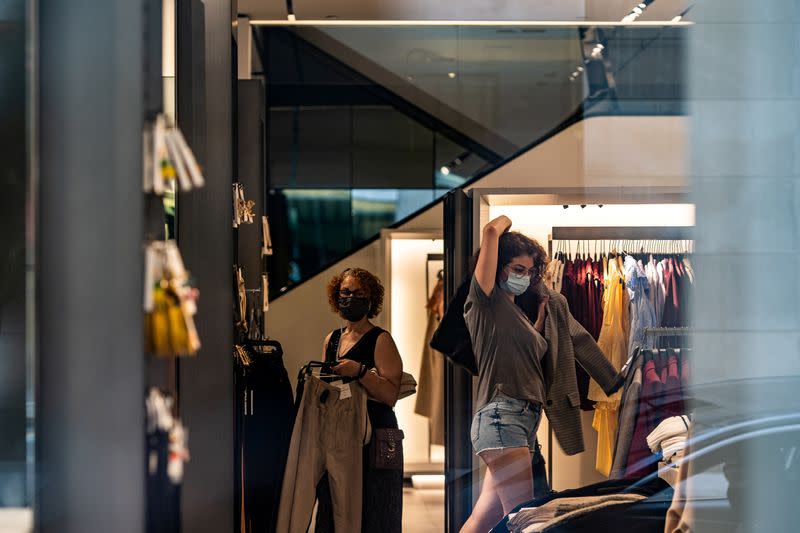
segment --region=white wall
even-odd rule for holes
[[[560,187],[613,187],[618,186],[645,187],[653,185],[670,186],[684,186],[686,182],[688,118],[679,116],[658,117],[596,117],[581,121],[503,166],[467,189],[505,187],[511,188]]]
[[[326,289],[329,279],[349,267],[358,267],[366,269],[380,277],[383,267],[380,241],[376,241],[349,257],[295,288],[289,293],[271,303],[266,319],[266,331],[269,336],[278,340],[284,348],[284,363],[289,374],[290,381],[293,383],[301,367],[310,360],[321,360],[323,343],[326,334],[340,326],[338,318],[329,308]],[[382,316],[378,316],[374,321],[383,328]]]
[[[326,290],[327,284],[333,276],[350,267],[362,267],[382,279],[385,265],[382,243],[378,240],[305,282],[271,303],[266,319],[267,324],[266,328],[267,334],[281,342],[285,352],[284,361],[292,383],[303,365],[310,360],[319,360],[322,355],[322,347],[325,336],[334,329],[340,327],[338,319],[329,308]],[[404,231],[424,231],[433,230],[441,233],[443,212],[441,203],[437,205],[404,224],[400,229]],[[385,317],[381,314],[373,322],[386,329],[390,329],[390,325],[384,322]]]
[[[425,337],[428,317],[426,306],[428,295],[426,296],[427,254],[443,254],[443,239],[406,239],[398,238],[390,240],[391,252],[391,332],[403,360],[404,370],[411,373],[418,381],[424,345],[427,341]],[[399,402],[395,408],[399,425],[405,431],[404,452],[405,464],[429,462],[429,420],[414,413],[416,396],[412,396]]]

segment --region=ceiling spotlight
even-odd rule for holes
[[[578,66],[577,69],[578,72],[582,72],[584,71],[584,67],[582,66]]]
[[[641,3],[637,6],[643,10],[647,8],[647,5],[645,3]]]
[[[440,168],[440,173],[446,176],[450,174],[454,169],[462,164],[468,158],[473,154],[467,151],[460,154],[452,160],[445,165]]]
[[[681,21],[682,20],[682,16],[681,15],[677,15],[679,16],[675,16],[672,20],[671,18],[671,22],[676,23]]]
[[[297,21],[295,16],[293,13],[289,13],[287,16],[287,20],[291,22]]]
[[[456,73],[454,72],[449,72],[448,75],[449,78],[452,79],[456,78]]]
[[[632,11],[638,15],[641,15],[643,12],[643,10],[639,7],[638,6],[634,8],[633,9]]]

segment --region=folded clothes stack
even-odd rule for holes
[[[652,452],[656,454],[661,453],[664,462],[667,463],[675,462],[683,456],[683,452],[685,448],[690,425],[690,420],[688,416],[683,415],[681,416],[674,416],[663,420],[647,438],[647,442]]]
[[[632,503],[645,499],[644,495],[630,493],[599,496],[575,497],[560,498],[550,501],[538,507],[528,508],[523,508],[518,512],[509,516],[508,529],[509,533],[532,533],[543,532],[565,522],[606,507]]]

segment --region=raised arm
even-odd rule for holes
[[[487,296],[490,296],[495,285],[498,257],[499,239],[502,234],[509,230],[512,224],[511,220],[505,216],[501,216],[489,222],[484,228],[480,252],[478,258],[475,271],[475,277],[480,287]]]

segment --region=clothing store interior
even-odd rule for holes
[[[55,0],[12,1],[0,9],[0,55],[12,90],[1,112],[25,134],[2,132],[2,151],[9,165],[0,214],[8,256],[2,278],[0,393],[0,531],[452,533],[796,531],[800,485],[800,428],[797,281],[791,262],[798,249],[795,113],[798,97],[792,31],[742,0],[691,0],[394,3],[377,0],[117,0],[66,9]],[[793,18],[800,21],[795,4],[777,1]]]

